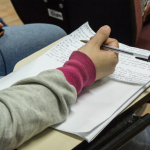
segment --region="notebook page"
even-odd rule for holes
[[[120,53],[119,56],[119,62],[116,68],[114,73],[111,75],[109,77],[116,80],[129,83],[145,85],[143,84],[147,83],[150,79],[150,63],[140,60],[137,59],[133,56],[132,56],[125,54]],[[119,43],[119,47],[122,49],[129,50],[133,52],[138,52],[142,54],[145,54],[150,55],[150,51],[145,50],[132,47],[130,47],[126,45]]]
[[[68,60],[70,55],[71,55],[72,52],[77,50],[85,44],[86,43],[84,43],[79,40],[86,39],[84,40],[89,40],[91,36],[92,36],[96,33],[89,27],[88,23],[86,23],[83,25],[78,29],[73,32],[69,35],[62,41],[52,48],[47,52],[46,52],[45,56],[46,55],[51,58],[53,58],[58,61],[62,63],[63,64]]]

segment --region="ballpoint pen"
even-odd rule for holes
[[[133,52],[126,50],[114,47],[105,45],[102,45],[101,47],[102,49],[105,48],[119,52],[134,56],[135,56],[135,58],[145,61],[150,62],[150,55],[141,54],[136,52]],[[81,42],[85,43],[89,42],[86,40],[80,40]]]

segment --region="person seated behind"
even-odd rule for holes
[[[0,38],[0,78],[12,72],[15,65],[18,62],[22,59],[28,56],[45,47],[59,39],[65,36],[66,36],[66,34],[64,30],[59,27],[55,25],[41,23],[29,24],[17,26],[4,26],[4,28],[2,23],[0,23],[0,30],[2,27],[5,31],[4,35],[1,37]]]

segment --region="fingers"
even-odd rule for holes
[[[94,37],[93,36],[89,38],[91,39],[90,40]]]
[[[112,38],[109,38],[103,43],[109,46],[115,47],[119,48],[119,44],[117,40]],[[111,50],[109,50],[115,53],[118,58],[118,52]],[[108,49],[107,48],[107,50],[108,50]]]
[[[115,51],[111,50],[106,50],[111,53],[113,54],[111,55],[115,55],[118,60],[118,57],[119,53]]]
[[[98,47],[100,47],[108,38],[110,34],[111,30],[109,26],[105,25],[106,26],[101,27],[97,32],[95,36],[91,39],[91,44],[93,44]]]
[[[93,45],[94,45],[95,48],[95,44],[97,49],[98,47],[98,51],[101,46],[103,44],[114,47],[119,47],[119,44],[117,40],[112,38],[109,38],[110,32],[111,32],[111,28],[110,27],[106,25],[106,26],[101,27],[96,34],[96,35],[90,38],[90,42],[88,42],[88,44]],[[107,53],[112,53],[112,55],[117,56],[118,59],[118,52],[110,50],[108,52],[108,49],[106,49],[106,53],[109,52]],[[105,50],[104,48],[103,50]]]
[[[109,38],[103,43],[109,46],[115,47],[119,48],[119,44],[117,40],[112,38]]]
[[[0,28],[3,28],[3,24],[1,22],[0,24]]]

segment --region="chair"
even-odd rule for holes
[[[30,23],[38,23],[36,22],[44,23],[48,23],[55,24],[63,28],[68,34],[75,30],[81,25],[87,21],[89,21],[90,26],[92,27],[94,31],[98,30],[100,26],[107,24],[112,28],[112,32],[110,36],[117,39],[120,42],[126,44],[130,46],[136,46],[140,48],[150,49],[150,45],[148,44],[150,39],[148,34],[150,29],[148,23],[143,26],[142,20],[141,5],[141,0],[102,0],[83,0],[79,1],[73,0],[11,0],[13,5],[21,19],[25,24]],[[63,20],[58,19],[56,16],[61,14],[63,16]],[[53,16],[50,16],[48,9],[53,10]]]

